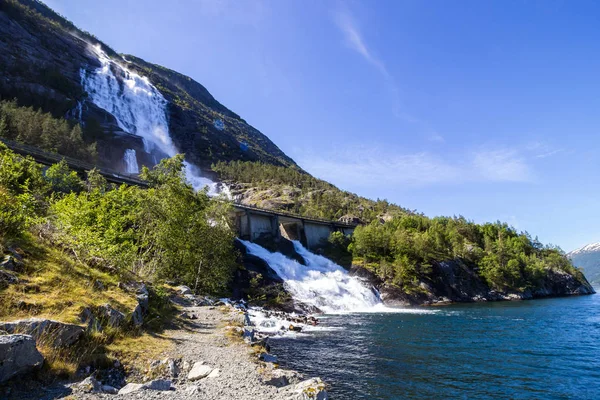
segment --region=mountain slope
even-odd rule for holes
[[[567,257],[572,261],[574,265],[583,269],[586,276],[587,276],[591,283],[600,283],[600,242],[596,242],[582,247],[567,254]]]
[[[156,163],[155,157],[144,153],[145,149],[140,138],[124,131],[114,116],[92,103],[82,85],[82,70],[91,72],[102,66],[93,47],[98,45],[113,61],[148,78],[167,100],[167,115],[170,136],[178,151],[186,153],[187,160],[206,170],[214,162],[236,160],[259,161],[276,165],[297,167],[294,161],[286,155],[267,137],[217,101],[203,86],[186,76],[130,55],[122,57],[89,33],[84,32],[37,0],[0,0],[0,99],[17,99],[19,105],[31,106],[84,125],[84,138],[89,142],[98,142],[98,161],[101,165],[119,170],[125,170],[123,158],[126,149],[136,149],[139,163],[150,166]],[[117,75],[122,89],[125,84],[123,77]]]

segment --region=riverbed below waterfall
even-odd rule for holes
[[[330,398],[334,400],[349,399],[465,398],[490,399],[504,398],[523,399],[527,398],[560,399],[568,398],[589,399],[600,398],[600,295],[526,301],[464,304],[433,308],[417,308],[409,312],[387,313],[354,313],[322,316],[318,330],[271,339],[270,344],[282,367],[298,370],[310,376],[321,376],[330,386]]]

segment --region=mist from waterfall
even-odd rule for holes
[[[137,161],[136,153],[135,149],[126,149],[124,155],[124,160],[126,168],[126,173],[131,174],[138,174],[139,172],[139,167]]]
[[[279,277],[283,279],[285,287],[292,295],[295,300],[308,305],[316,307],[326,313],[351,312],[367,312],[392,310],[384,307],[376,291],[366,286],[357,278],[349,275],[345,269],[326,258],[315,254],[306,249],[299,241],[293,241],[296,252],[304,258],[308,265],[303,265],[296,261],[289,258],[278,252],[272,253],[266,249],[252,242],[240,240],[246,247],[249,253],[266,261]]]
[[[176,155],[178,151],[170,137],[166,112],[167,101],[157,88],[147,78],[127,69],[122,65],[112,60],[99,46],[93,46],[94,53],[100,62],[101,66],[90,73],[82,68],[80,72],[82,85],[89,96],[89,100],[114,116],[119,127],[124,131],[142,138],[146,152],[151,153],[157,151],[169,157]],[[216,195],[223,192],[227,195],[228,191],[223,189],[223,185],[201,176],[199,169],[186,161],[184,165],[187,181],[197,190],[209,186],[209,195]]]

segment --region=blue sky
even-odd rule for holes
[[[478,222],[501,220],[568,251],[592,241],[600,241],[599,173],[600,125],[600,3],[581,1],[438,1],[230,0],[116,1],[46,0],[47,4],[118,51],[132,54],[187,74],[205,86],[220,101],[264,133],[306,170],[341,187],[368,197],[383,198],[430,215],[463,215]]]

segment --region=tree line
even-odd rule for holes
[[[420,278],[431,274],[431,265],[436,262],[460,259],[472,265],[491,288],[498,290],[523,290],[537,288],[546,273],[548,268],[565,271],[578,276],[582,275],[566,257],[560,248],[552,246],[545,246],[525,232],[518,232],[507,224],[501,222],[477,224],[462,217],[442,217],[430,218],[415,214],[398,216],[383,223],[377,221],[356,228],[349,248],[356,260],[361,260],[383,279],[397,285],[409,288],[418,284]]]

